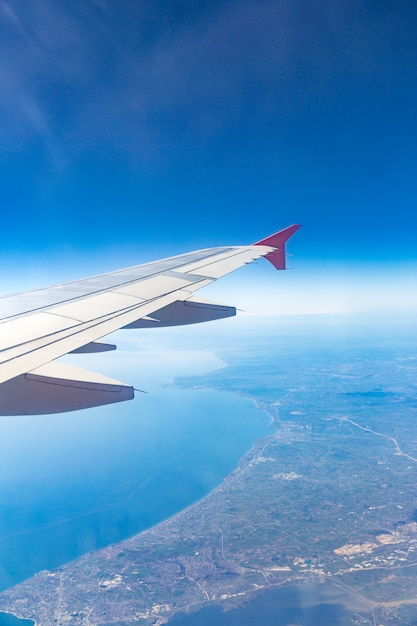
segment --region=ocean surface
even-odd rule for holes
[[[111,376],[146,387],[150,394],[137,394],[133,402],[62,415],[0,418],[0,590],[5,589],[31,576],[39,570],[55,568],[85,553],[122,540],[156,524],[199,500],[219,484],[235,467],[256,438],[268,432],[269,418],[249,400],[226,392],[194,389],[188,390],[177,389],[170,384],[176,375],[198,373],[225,366],[209,352],[168,347],[143,350],[138,354],[122,351],[117,364],[113,361],[113,369],[107,364],[88,356],[83,363],[87,369],[111,372]]]
[[[11,614],[5,613],[0,612],[0,626],[33,626],[34,622],[31,620],[26,620],[18,618]]]

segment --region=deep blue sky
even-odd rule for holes
[[[303,292],[305,310],[330,310],[380,307],[384,297],[391,307],[407,308],[407,294],[415,283],[417,249],[417,45],[416,41],[417,5],[414,1],[290,0],[18,0],[0,2],[0,202],[2,217],[0,256],[5,286],[18,288],[86,275],[206,246],[249,243],[293,222],[305,225],[292,242],[294,272],[282,279],[290,299]],[[238,286],[276,280],[265,266],[261,272],[236,278]],[[345,292],[344,305],[325,305],[337,288]]]

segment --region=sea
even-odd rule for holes
[[[0,612],[0,626],[33,626],[34,622],[30,620],[21,619],[11,614]]]
[[[122,540],[157,524],[202,498],[220,483],[236,466],[255,439],[268,433],[269,417],[250,400],[223,391],[195,389],[183,390],[171,385],[181,374],[202,373],[226,365],[209,351],[176,343],[161,346],[156,335],[147,336],[138,348],[134,348],[137,337],[123,338],[120,352],[112,363],[107,355],[85,355],[85,359],[67,357],[71,362],[133,384],[148,393],[137,392],[134,401],[79,412],[44,416],[0,417],[0,591],[10,587],[44,569],[53,569],[86,553]]]

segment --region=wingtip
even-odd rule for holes
[[[285,246],[286,242],[301,226],[301,224],[293,224],[253,244],[254,245],[262,245],[277,248],[273,251],[268,253],[265,257],[277,270],[286,270],[286,261]]]
[[[293,224],[259,241],[254,243],[253,245],[268,245],[274,247],[279,247],[284,244],[301,226],[301,224]]]

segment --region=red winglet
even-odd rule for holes
[[[300,228],[301,224],[294,224],[264,239],[253,244],[254,245],[263,245],[276,248],[277,249],[267,254],[265,257],[277,269],[282,270],[286,269],[285,244],[288,239]]]

